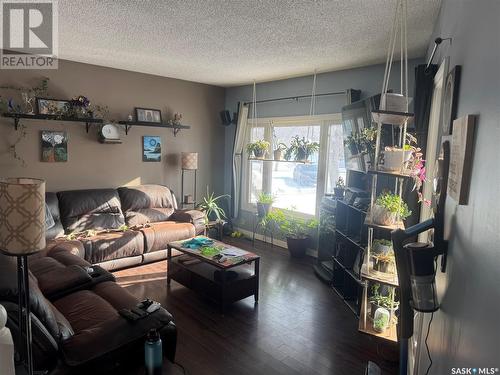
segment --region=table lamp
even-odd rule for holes
[[[18,275],[18,295],[20,344],[23,340],[23,332],[25,332],[26,347],[25,358],[26,366],[29,374],[33,375],[32,344],[29,293],[28,256],[44,249],[46,244],[45,239],[45,181],[32,178],[0,178],[0,251],[8,255],[17,257]]]
[[[181,167],[182,171],[181,184],[181,198],[183,204],[192,204],[194,207],[196,204],[196,177],[198,166],[198,153],[194,152],[181,152]],[[194,171],[194,187],[193,192],[194,200],[190,200],[188,196],[184,196],[184,179],[185,171]]]

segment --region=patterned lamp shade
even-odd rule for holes
[[[192,152],[182,152],[181,155],[181,165],[182,169],[187,170],[197,170],[198,168],[198,153]]]
[[[6,253],[14,255],[26,255],[40,251],[45,248],[45,181],[37,179],[27,178],[7,178],[5,179],[0,179],[0,250]]]

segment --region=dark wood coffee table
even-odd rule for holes
[[[201,249],[191,249],[182,246],[187,240],[168,243],[168,261],[167,284],[174,280],[183,285],[214,301],[219,304],[223,313],[229,304],[253,295],[256,303],[258,303],[259,285],[259,265],[260,257],[255,254],[222,242],[214,240],[212,246],[220,248],[222,253],[235,253],[239,256],[228,256],[226,261],[220,263],[209,256],[203,255]],[[179,251],[182,255],[172,257],[172,249]],[[253,270],[249,269],[250,263],[254,263]],[[203,238],[207,237],[197,236]]]

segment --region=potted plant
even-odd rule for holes
[[[318,151],[320,146],[318,142],[313,142],[308,140],[304,137],[301,138],[297,135],[292,138],[290,146],[286,149],[285,158],[287,160],[291,160],[292,155],[295,161],[306,162],[312,154]]]
[[[348,147],[350,152],[352,156],[358,155],[360,153],[359,148],[360,144],[358,140],[358,138],[356,134],[352,134],[348,136],[344,142],[344,145]]]
[[[274,201],[274,197],[271,195],[273,194],[265,193],[264,192],[259,194],[257,201],[257,208],[258,218],[262,218],[269,214],[271,208]]]
[[[283,143],[278,143],[276,146],[276,147],[273,152],[274,160],[279,161],[283,160],[283,153],[286,152],[287,148],[287,146]]]
[[[381,253],[372,255],[373,261],[374,259],[373,269],[376,271],[391,274],[395,274],[395,259],[394,254],[392,251],[386,254]]]
[[[255,159],[262,159],[265,157],[265,153],[267,152],[270,145],[270,143],[264,140],[258,140],[256,141],[247,145],[247,150],[251,157],[252,153]]]
[[[410,145],[404,145],[404,148],[392,147],[385,147],[383,152],[384,156],[384,161],[383,166],[384,170],[393,171],[399,171],[404,168],[406,163],[410,161],[412,154],[412,150]]]
[[[373,319],[373,328],[376,332],[381,333],[382,333],[389,327],[390,319],[390,313],[387,309],[380,307],[375,311],[375,313]]]
[[[360,143],[362,152],[368,155],[371,167],[373,168],[376,166],[375,157],[375,151],[377,132],[376,128],[371,127],[367,128],[363,128],[360,135],[358,142]]]
[[[387,295],[380,294],[380,283],[373,283],[371,290],[372,294],[369,298],[370,308],[370,315],[372,319],[374,319],[376,310],[381,307],[386,309],[390,312],[395,313],[399,306],[399,301],[393,301],[391,297]]]
[[[372,249],[374,254],[387,254],[393,251],[392,242],[392,241],[384,239],[377,239],[373,241],[372,245]]]
[[[411,215],[411,212],[406,204],[399,195],[394,194],[387,192],[383,192],[377,199],[372,209],[372,214],[373,222],[376,224],[388,226],[396,224],[397,219],[404,220]]]
[[[288,249],[292,257],[297,258],[305,256],[306,251],[310,235],[309,236],[310,231],[318,227],[318,221],[315,219],[306,219],[292,215],[286,215],[281,209],[273,209],[266,217],[264,221],[267,225],[270,222],[274,222],[286,238]]]
[[[345,183],[343,178],[341,177],[343,176],[339,176],[339,177],[337,180],[334,190],[335,197],[339,199],[343,199],[344,195],[345,187]]]
[[[226,217],[224,210],[217,204],[219,200],[226,197],[230,197],[229,195],[225,195],[215,196],[214,192],[210,193],[207,185],[207,194],[203,198],[201,203],[196,206],[201,211],[205,213],[205,223],[208,224],[211,219],[215,219],[215,221],[219,222],[223,221]]]

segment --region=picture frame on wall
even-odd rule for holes
[[[43,130],[41,133],[41,162],[67,162],[68,158],[68,151],[67,147],[68,137],[66,131],[56,131]]]
[[[47,115],[63,115],[67,112],[71,105],[70,100],[63,100],[55,99],[41,98],[37,97],[36,99],[37,109],[37,113]]]
[[[444,89],[443,108],[443,113],[442,117],[443,125],[443,135],[448,135],[452,134],[453,122],[457,116],[457,111],[459,91],[461,71],[461,66],[457,65],[451,70],[447,76]]]
[[[162,154],[161,145],[161,136],[142,136],[142,144],[143,162],[161,162],[161,152]]]
[[[137,107],[135,108],[136,120],[139,122],[144,122],[156,124],[162,124],[161,110],[155,109],[145,108],[141,108]]]

